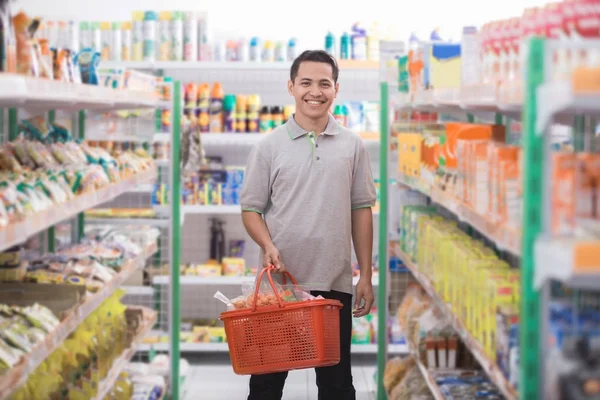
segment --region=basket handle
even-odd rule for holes
[[[271,265],[262,269],[258,276],[255,289],[254,296],[254,300],[252,310],[253,312],[256,311],[257,306],[257,302],[260,286],[264,273],[267,272],[267,278],[278,301],[280,308],[286,307],[285,306],[276,288],[272,278],[271,273],[275,268],[273,265]],[[283,274],[283,279],[282,281],[285,286],[286,282],[286,276],[290,278],[291,282],[295,285],[297,285],[297,282],[293,276],[289,272],[285,271]]]

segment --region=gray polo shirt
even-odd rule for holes
[[[317,137],[314,133],[304,131],[293,118],[267,135],[252,149],[248,160],[241,197],[242,210],[263,214],[274,244],[280,252],[284,264],[301,285],[306,285],[309,289],[325,291],[334,290],[353,294],[351,259],[351,211],[358,208],[373,207],[376,201],[376,192],[368,155],[361,138],[353,132],[339,125],[331,115],[325,132]],[[261,251],[260,266],[263,255]]]

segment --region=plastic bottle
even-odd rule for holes
[[[241,38],[237,43],[237,53],[236,60],[240,62],[248,62],[249,56],[248,42],[245,38]]]
[[[192,115],[195,115],[198,104],[198,86],[194,83],[189,83],[185,86],[184,97],[184,114],[189,117]]]
[[[214,133],[219,132],[219,133],[223,132],[223,102],[224,94],[222,86],[219,82],[215,82],[212,89],[211,93],[210,104],[210,132]]]
[[[157,37],[157,20],[158,18],[156,13],[152,11],[146,11],[144,15],[143,28],[143,60],[152,62],[156,61],[157,55],[157,49],[156,45]]]
[[[204,133],[210,132],[210,104],[211,100],[210,97],[210,88],[208,84],[204,83],[198,86],[198,93],[197,91],[198,101],[197,105],[198,111],[198,123],[200,131]]]
[[[284,105],[283,113],[284,123],[290,119],[291,118],[292,118],[295,111],[295,106],[293,105],[286,105],[285,107]]]
[[[91,31],[89,22],[88,22],[82,21],[84,22],[80,22],[80,26],[79,30],[80,34],[80,44],[82,48],[83,49],[87,48],[91,48],[93,47],[92,38],[92,33]]]
[[[127,21],[127,22],[122,23],[121,27],[122,37],[121,58],[123,61],[127,61],[131,60],[132,54],[131,45],[132,47],[132,26],[131,22]]]
[[[69,48],[68,25],[66,21],[58,21],[57,25],[58,29],[58,32],[57,47],[63,49],[69,49]]]
[[[357,22],[352,28],[352,60],[367,60],[367,46],[366,31],[358,26]]]
[[[350,57],[350,37],[345,31],[341,38],[340,45],[340,59],[345,60],[349,59]]]
[[[329,53],[331,55],[337,58],[337,54],[335,44],[335,37],[332,32],[328,32],[325,38],[325,51]]]
[[[206,12],[197,12],[197,20],[198,38],[197,42],[198,46],[198,59],[204,61],[210,61],[211,57],[210,46],[208,45],[207,14]]]
[[[213,46],[212,57],[212,61],[218,62],[222,62],[226,60],[226,44],[224,41],[220,40],[215,40]]]
[[[289,62],[293,62],[297,56],[297,41],[295,38],[291,38],[288,42],[287,53],[287,61]]]
[[[256,94],[248,96],[248,103],[247,126],[247,131],[250,133],[259,133],[260,114],[259,116],[260,110],[260,96]]]
[[[227,94],[223,100],[223,118],[224,122],[223,133],[235,133],[235,119],[236,99],[235,95]]]
[[[249,60],[252,62],[257,62],[261,61],[260,39],[257,37],[252,37],[250,41],[249,50]]]
[[[70,20],[67,27],[68,33],[68,41],[67,48],[71,49],[76,54],[81,49],[80,42],[79,25],[76,21]]]
[[[367,39],[367,59],[374,61],[379,61],[380,55],[380,46],[381,34],[379,26],[377,22],[374,22],[371,26],[368,32]]]
[[[236,133],[247,133],[247,104],[248,100],[247,96],[242,95],[238,95],[236,99]]]
[[[109,61],[112,54],[111,48],[112,42],[111,33],[111,24],[108,22],[103,22],[100,24],[101,36],[101,61]]]
[[[168,11],[162,11],[159,13],[158,34],[158,61],[170,61],[171,57],[171,13]]]
[[[225,61],[229,62],[233,62],[237,60],[237,44],[236,42],[232,40],[228,40],[226,43],[225,48],[225,58],[224,56]]]
[[[171,27],[171,50],[170,54],[173,61],[183,61],[184,52],[183,48],[184,44],[184,17],[183,12],[178,11],[174,11],[171,15],[172,15]]]
[[[189,11],[185,13],[184,28],[184,61],[198,61],[198,22],[195,11]]]
[[[132,18],[132,32],[131,53],[131,57],[133,61],[143,61],[143,45],[144,41],[143,37],[144,33],[143,29],[144,23],[144,13],[141,11],[134,11]]]
[[[277,41],[275,44],[274,58],[276,62],[285,62],[286,60],[286,52],[285,43],[282,41]]]
[[[262,52],[262,56],[261,58],[262,62],[274,62],[274,44],[271,40],[266,40],[264,44]]]
[[[122,57],[122,48],[123,42],[122,38],[121,23],[119,22],[112,22],[112,37],[111,56],[111,60],[116,61],[121,61]]]
[[[100,29],[100,23],[98,22],[94,22],[91,24],[92,42],[92,49],[96,52],[100,53],[102,50],[102,33]]]
[[[260,133],[266,133],[271,131],[272,129],[272,122],[273,122],[271,113],[268,106],[263,106],[261,109],[259,118],[260,120],[259,125],[259,129]]]
[[[273,121],[272,126],[273,124],[273,129],[277,128],[279,126],[283,125],[283,111],[280,106],[276,106],[271,109],[271,117]]]
[[[334,109],[333,115],[336,121],[342,126],[346,126],[347,121],[346,120],[346,115],[347,113],[345,107],[342,105],[336,105]]]

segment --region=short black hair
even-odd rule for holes
[[[332,66],[332,73],[334,82],[337,83],[338,78],[339,74],[339,69],[336,61],[334,57],[327,52],[323,50],[306,50],[297,57],[293,62],[290,71],[290,78],[293,83],[297,77],[299,68],[301,63],[306,61],[311,62],[317,62],[326,63]]]

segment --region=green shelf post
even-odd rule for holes
[[[52,226],[47,229],[46,235],[47,243],[47,249],[49,253],[54,253],[56,249],[56,233],[55,226]],[[54,123],[56,119],[56,114],[55,110],[48,111],[47,120],[50,124]]]
[[[470,123],[474,123],[475,121],[475,119],[474,114],[470,113],[467,113],[467,122]]]
[[[180,303],[181,299],[180,292],[180,263],[181,237],[180,224],[181,202],[180,160],[181,98],[181,82],[177,81],[173,83],[174,88],[173,93],[172,132],[171,161],[171,175],[169,203],[171,207],[171,258],[170,273],[171,277],[170,296],[170,317],[171,373],[170,377],[171,395],[172,400],[179,400],[180,392]]]
[[[544,81],[545,40],[541,38],[534,38],[530,40],[526,76],[525,99],[523,107],[524,125],[524,177],[523,181],[524,199],[524,209],[522,227],[522,247],[521,274],[522,286],[520,347],[521,355],[520,398],[526,400],[536,400],[541,398],[540,386],[542,366],[540,365],[542,352],[541,347],[544,341],[539,338],[539,330],[541,325],[540,302],[542,294],[534,289],[534,271],[535,267],[534,244],[536,239],[542,230],[543,214],[544,157],[545,148],[544,143],[544,137],[536,132],[537,106],[537,89]]]
[[[14,108],[10,108],[8,114],[8,123],[9,141],[12,141],[17,139],[18,133],[18,110]]]
[[[503,125],[504,123],[504,119],[501,113],[495,113],[494,117],[495,125]]]
[[[380,84],[380,180],[380,198],[378,255],[379,271],[378,300],[378,326],[377,341],[378,345],[377,358],[377,400],[387,400],[387,396],[384,385],[384,374],[387,357],[387,295],[386,290],[387,286],[386,281],[388,269],[388,263],[387,259],[388,249],[387,231],[388,227],[388,187],[389,183],[388,174],[389,129],[388,98],[389,90],[387,81]]]
[[[79,243],[84,238],[85,232],[85,214],[82,212],[77,215],[77,239]],[[85,110],[81,110],[78,114],[78,131],[79,135],[78,139],[82,140],[85,139],[85,128],[86,114]]]
[[[585,116],[575,116],[573,122],[573,143],[575,152],[580,152],[584,151],[585,147]]]

